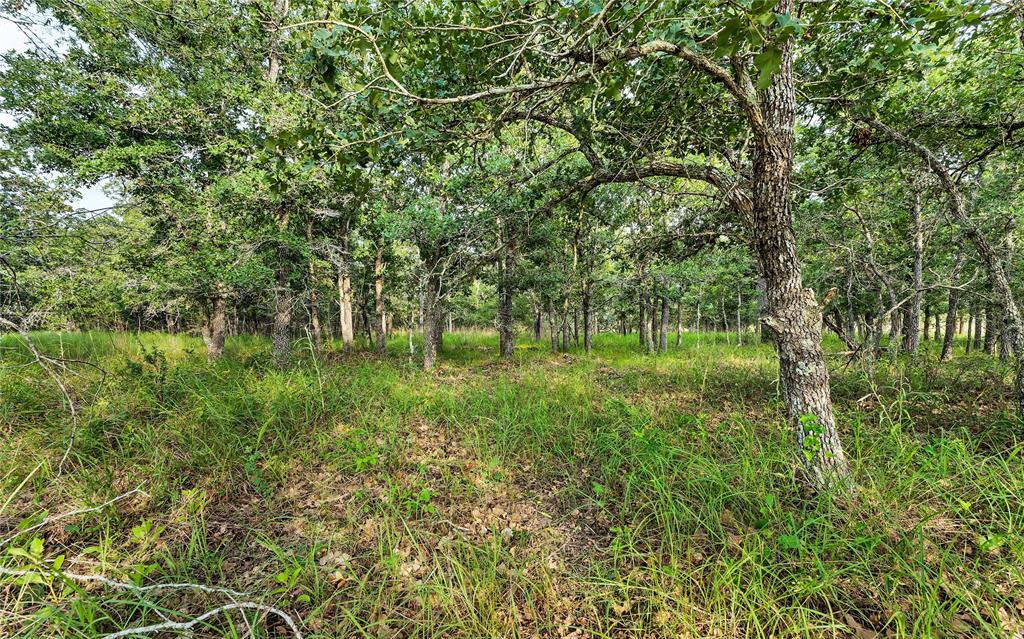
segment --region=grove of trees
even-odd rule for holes
[[[443,335],[460,327],[496,327],[502,357],[511,357],[521,331],[561,351],[581,344],[589,353],[596,331],[636,332],[650,354],[673,347],[669,334],[714,329],[772,343],[778,355],[780,391],[808,482],[820,490],[849,485],[849,471],[832,404],[823,336],[831,331],[861,361],[917,353],[923,340],[943,340],[941,359],[956,357],[954,338],[1014,363],[1016,406],[1024,415],[1024,337],[1020,301],[1022,18],[1019,8],[991,1],[815,2],[472,2],[144,2],[5,2],[5,18],[36,38],[28,51],[4,54],[0,99],[10,122],[2,128],[2,313],[7,329],[179,330],[202,334],[210,361],[222,357],[226,334],[271,333],[274,365],[285,368],[297,347],[320,351],[329,340],[384,352],[389,334],[409,331],[409,349],[427,370],[444,360]],[[68,194],[101,181],[116,203],[103,210],[71,210]]]

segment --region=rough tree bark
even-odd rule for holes
[[[204,343],[206,347],[208,361],[213,362],[221,358],[224,349],[226,329],[226,301],[223,296],[219,295],[212,300],[210,307],[206,314],[205,320],[201,330]]]
[[[424,356],[423,367],[428,372],[436,366],[441,338],[443,320],[440,295],[440,275],[435,272],[437,264],[433,264],[427,275],[424,290],[424,341],[423,352]]]
[[[276,256],[277,262],[275,266],[275,311],[272,334],[274,364],[279,368],[287,367],[290,357],[290,331],[292,304],[292,292],[290,286],[290,276],[288,248],[282,243],[278,244]],[[276,85],[280,71],[280,54],[278,50],[280,29],[280,23],[285,19],[289,5],[288,0],[274,0],[274,21],[271,28],[271,38],[266,77],[267,83],[272,86]],[[287,230],[289,215],[283,208],[277,212],[277,221],[279,232]]]
[[[850,474],[836,424],[831,400],[829,375],[821,343],[822,313],[813,291],[803,286],[801,264],[797,254],[790,197],[790,186],[794,156],[795,94],[793,74],[793,44],[790,40],[782,45],[782,64],[761,96],[759,108],[748,115],[754,125],[754,153],[752,185],[755,248],[766,287],[766,324],[772,331],[779,358],[781,387],[788,418],[795,432],[800,457],[809,483],[818,490],[845,489],[850,483]],[[793,0],[781,0],[774,10],[787,15],[793,8]]]

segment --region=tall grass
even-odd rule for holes
[[[138,583],[193,581],[245,590],[302,618],[306,634],[316,637],[711,636],[731,637],[938,636],[1008,637],[1020,631],[1024,594],[1024,473],[1018,432],[1001,387],[1007,369],[982,354],[940,365],[930,350],[913,362],[881,363],[872,379],[837,355],[832,389],[859,489],[853,500],[814,499],[794,478],[793,448],[778,399],[774,357],[770,347],[686,334],[681,348],[646,356],[634,336],[598,335],[593,353],[551,354],[545,344],[522,339],[512,362],[497,362],[497,338],[484,332],[447,335],[440,371],[425,375],[397,336],[384,359],[329,347],[320,358],[301,348],[294,368],[274,372],[265,340],[247,337],[229,339],[225,360],[209,366],[198,340],[181,335],[35,334],[44,351],[90,362],[68,378],[80,414],[70,463],[59,476],[55,469],[72,427],[58,391],[15,337],[0,339],[0,433],[0,538],[62,512],[104,502],[137,486],[149,494],[19,536],[0,560],[5,568],[39,567],[41,578],[0,577],[0,635],[20,637],[98,637],[124,627],[200,613],[220,602],[175,592],[144,597],[52,578],[53,572],[97,573]],[[228,616],[211,619],[202,636],[280,636],[274,624]]]

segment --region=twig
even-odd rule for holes
[[[139,593],[157,592],[169,590],[196,590],[211,594],[222,594],[234,597],[247,597],[246,593],[226,588],[208,586],[203,584],[187,583],[153,584],[145,586],[139,586],[114,580],[101,575],[95,575],[72,573],[61,571],[50,571],[53,575],[80,582],[91,582],[100,583],[110,587],[133,591]],[[10,576],[27,576],[40,574],[40,570],[22,569],[11,569],[0,566],[0,574]]]
[[[304,639],[292,617],[280,609],[265,605],[252,602],[237,602],[218,607],[188,621],[184,622],[173,622],[169,621],[142,627],[125,629],[117,632],[105,635],[104,639],[115,639],[140,634],[147,634],[169,630],[189,630],[209,618],[224,612],[236,609],[252,609],[274,614],[281,618],[289,627],[296,639]]]
[[[136,494],[150,496],[139,488],[136,488],[97,506],[68,512],[51,517],[45,519],[39,523],[25,529],[16,532],[1,540],[0,541],[0,547],[4,546],[22,535],[50,524],[59,521],[78,515],[99,511],[106,507],[130,496]]]

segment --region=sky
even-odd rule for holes
[[[69,197],[67,202],[74,207],[91,210],[108,207],[116,203],[104,193],[102,182],[82,189],[78,197]],[[0,50],[5,51],[14,50],[20,52],[27,50],[31,46],[28,39],[19,26],[0,15]],[[0,124],[11,126],[14,120],[10,113],[0,111]],[[53,36],[41,30],[37,35],[40,39],[46,42],[52,42]]]

